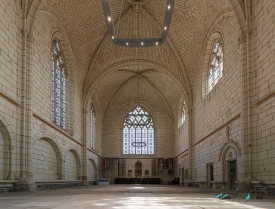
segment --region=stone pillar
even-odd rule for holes
[[[34,192],[36,191],[36,187],[31,171],[31,130],[32,112],[31,107],[32,97],[31,99],[32,83],[31,79],[32,77],[31,71],[32,47],[33,39],[31,35],[27,33],[26,27],[27,9],[27,0],[23,1],[22,24],[22,57],[21,70],[22,68],[21,87],[21,132],[20,136],[21,140],[20,159],[20,177],[16,186],[16,190],[25,190],[29,191]]]
[[[238,181],[238,187],[240,191],[248,191],[250,187],[250,183],[252,179],[251,170],[251,155],[252,155],[251,151],[252,147],[251,138],[252,136],[250,132],[251,117],[250,96],[250,68],[249,61],[250,63],[249,55],[249,51],[250,47],[248,45],[249,34],[244,34],[239,38],[240,52],[240,59],[241,67],[240,65],[241,74],[241,78],[242,100],[241,123],[242,125],[241,129],[242,141],[242,165]]]
[[[190,108],[191,110],[188,111],[189,119],[189,130],[188,152],[188,180],[189,182],[194,180],[194,148],[193,144],[194,140],[194,113],[192,109],[192,106],[190,104]]]
[[[87,186],[89,185],[87,174],[87,109],[85,104],[83,104],[83,109],[82,113],[83,121],[83,134],[82,132],[83,138],[83,143],[82,160],[82,176],[81,181],[82,179],[82,185]],[[83,103],[87,100],[83,99],[84,102]]]
[[[252,124],[253,110],[252,105],[251,99],[252,101],[251,94],[251,55],[251,32],[252,25],[251,0],[245,0],[245,9],[246,23],[248,27],[247,31],[244,33],[242,35],[239,39],[241,63],[241,75],[242,81],[241,79],[242,91],[242,109],[241,113],[242,129],[242,165],[240,173],[240,179],[238,179],[238,187],[239,191],[248,192],[251,186],[251,181],[253,180],[252,171],[252,155],[253,143]]]

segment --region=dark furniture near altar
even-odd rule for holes
[[[115,184],[161,184],[161,178],[115,178]]]
[[[179,185],[180,183],[179,182],[179,178],[174,178],[173,182],[172,180],[172,185]]]

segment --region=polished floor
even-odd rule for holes
[[[176,186],[161,185],[157,186],[151,185],[111,185],[107,186],[94,186],[57,189],[43,191],[39,191],[35,193],[12,193],[0,194],[0,208],[11,209],[95,209],[136,209],[140,208],[153,209],[217,209],[236,209],[240,208],[257,209],[275,209],[275,195],[252,194],[252,198],[246,204],[242,203],[245,201],[239,199],[233,202],[232,200],[223,200],[215,199],[214,196],[222,191],[211,189],[206,189]],[[229,197],[233,198],[236,192],[232,191],[223,191],[223,193],[227,192]]]

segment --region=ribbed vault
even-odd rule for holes
[[[87,100],[91,98],[90,92],[96,90],[98,95],[104,95],[100,102],[106,115],[114,106],[124,102],[129,102],[133,100],[130,92],[136,91],[136,80],[135,76],[138,66],[142,66],[140,70],[154,69],[143,73],[142,78],[142,83],[150,90],[143,94],[143,98],[149,100],[153,98],[155,103],[160,103],[170,116],[175,116],[177,111],[180,95],[183,95],[188,103],[192,102],[193,90],[195,84],[196,76],[201,76],[198,72],[200,63],[200,59],[206,37],[210,27],[215,23],[216,18],[221,16],[224,11],[234,10],[243,31],[245,27],[244,21],[244,5],[242,1],[234,0],[210,0],[206,1],[196,0],[176,0],[173,17],[167,40],[165,45],[141,49],[121,47],[113,45],[109,36],[103,14],[101,1],[87,0],[33,0],[29,2],[28,8],[30,12],[30,24],[33,16],[35,16],[35,8],[45,8],[58,17],[65,29],[74,55],[81,87]],[[139,35],[150,36],[156,36],[158,29],[158,19],[161,27],[163,22],[166,0],[157,0],[156,7],[159,13],[159,18],[155,13],[154,0],[147,0],[143,7],[140,19],[144,25],[143,31],[139,31]],[[129,36],[132,37],[137,36],[134,25],[136,14],[130,1],[134,2],[138,0],[125,1],[121,11],[120,34],[121,37]],[[121,0],[110,0],[113,18],[115,26],[117,27],[120,13]]]

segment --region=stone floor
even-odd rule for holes
[[[266,195],[252,194],[252,199],[245,204],[244,205],[243,200],[237,200],[233,202],[230,200],[221,200],[212,198],[221,191],[211,189],[193,188],[189,187],[161,185],[157,186],[153,185],[110,185],[108,186],[95,186],[68,188],[42,191],[34,193],[12,193],[0,194],[0,208],[15,209],[79,209],[136,209],[140,208],[153,209],[183,209],[187,208],[192,209],[232,209],[236,208],[261,209],[275,209],[275,195]],[[227,191],[230,198],[234,197],[234,191]],[[260,196],[264,199],[255,199]],[[224,189],[222,192],[225,193]]]

